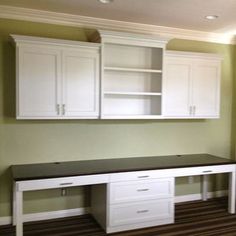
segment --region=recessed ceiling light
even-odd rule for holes
[[[209,20],[214,20],[220,17],[217,15],[208,15],[204,17]]]
[[[114,0],[97,0],[101,3],[108,4],[108,3],[112,3]]]

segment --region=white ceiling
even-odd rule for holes
[[[102,4],[95,0],[0,0],[1,5],[15,6],[34,9],[73,14],[78,15],[95,17],[115,20],[124,21],[147,24],[185,29],[196,30],[219,33],[225,33],[236,34],[236,0],[116,0],[111,4]],[[214,21],[210,21],[203,18],[207,15],[219,15],[218,19]]]

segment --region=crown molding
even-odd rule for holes
[[[128,22],[91,17],[76,15],[46,11],[24,8],[8,6],[4,5],[0,5],[0,18],[19,20],[60,25],[79,27],[97,29],[115,30],[136,33],[148,34],[161,36],[173,38],[202,41],[209,42],[227,44],[236,44],[236,40],[235,36],[231,35],[217,33],[198,31],[175,28],[160,26],[145,24]]]

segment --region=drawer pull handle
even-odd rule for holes
[[[150,176],[148,175],[144,175],[142,176],[138,176],[138,178],[148,178]]]
[[[137,189],[138,192],[142,192],[149,191],[149,189]]]
[[[74,183],[60,183],[60,186],[72,185]]]
[[[211,173],[213,171],[211,170],[205,170],[207,171],[203,171],[203,173]]]
[[[149,210],[141,210],[137,211],[138,214],[145,213],[149,212]]]

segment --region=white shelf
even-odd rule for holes
[[[104,70],[117,71],[133,72],[137,72],[150,73],[162,73],[162,70],[148,69],[133,68],[117,67],[104,67]]]
[[[102,37],[102,62],[101,66],[102,72],[102,78],[101,115],[102,119],[160,119],[162,112],[162,105],[163,59],[164,43],[162,46],[158,44],[142,44],[142,40],[136,41],[135,35],[131,40],[123,40],[121,44],[120,38],[115,35],[110,42],[107,39]]]
[[[151,92],[118,92],[110,91],[106,91],[105,90],[104,95],[123,95],[138,96],[159,96],[163,95],[161,93]]]
[[[162,119],[164,118],[160,115],[141,115],[137,114],[136,116],[136,114],[132,115],[125,115],[127,114],[121,115],[113,115],[111,114],[107,115],[105,114],[100,118],[105,119]]]

